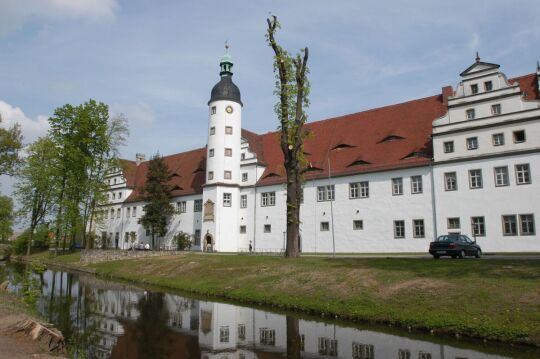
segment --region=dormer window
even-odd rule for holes
[[[501,105],[499,104],[495,104],[491,106],[491,109],[492,115],[500,115],[501,113]]]
[[[466,116],[467,120],[471,120],[475,118],[475,110],[473,109],[470,109],[466,110]]]
[[[492,81],[488,81],[484,82],[484,89],[486,92],[491,91],[492,91],[493,88]]]
[[[471,91],[473,95],[478,93],[478,85],[476,84],[472,84],[471,87]]]

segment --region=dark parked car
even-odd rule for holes
[[[463,258],[466,256],[475,256],[476,258],[480,258],[482,254],[481,248],[476,242],[475,240],[471,240],[468,236],[459,234],[440,235],[435,241],[430,243],[429,253],[436,259],[440,258],[442,256],[447,256]]]

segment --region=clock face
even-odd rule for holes
[[[234,111],[233,110],[232,105],[231,107],[230,105],[226,107],[226,112],[230,114]]]

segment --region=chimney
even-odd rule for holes
[[[442,95],[443,105],[446,106],[448,105],[448,98],[454,95],[454,92],[452,86],[446,86],[442,88]]]
[[[145,161],[145,154],[140,153],[136,153],[136,165],[138,166],[143,162]]]

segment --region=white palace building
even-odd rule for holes
[[[446,86],[438,95],[306,124],[312,134],[305,144],[305,156],[310,163],[303,191],[303,204],[301,208],[301,252],[381,253],[386,252],[427,252],[430,243],[437,235],[460,232],[475,238],[485,252],[540,252],[540,239],[535,229],[540,213],[540,65],[533,73],[509,80],[496,64],[484,62],[477,57],[476,61],[460,74],[461,80],[456,89]],[[260,135],[242,128],[242,103],[239,89],[232,81],[232,58],[226,53],[221,62],[221,79],[212,89],[208,107],[208,139],[205,147],[163,157],[171,172],[172,201],[178,212],[170,218],[167,236],[158,239],[156,246],[171,249],[173,236],[180,232],[191,234],[194,245],[191,250],[210,250],[222,252],[246,252],[251,245],[256,252],[278,252],[284,250],[286,225],[286,197],[283,159],[276,131]],[[110,203],[103,219],[98,225],[98,232],[118,248],[128,248],[130,232],[135,232],[137,242],[151,242],[150,234],[138,223],[145,203],[140,199],[140,188],[145,182],[148,165],[142,154],[134,161],[122,160],[119,168],[110,172],[108,178]]]

